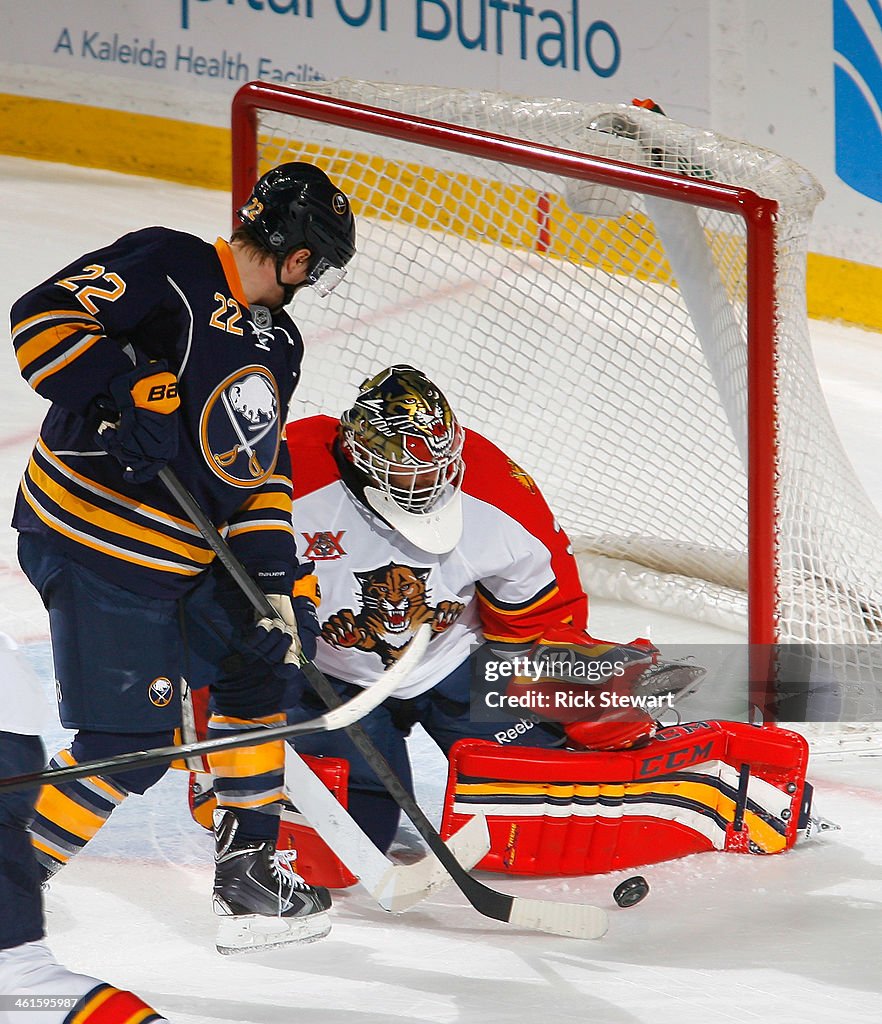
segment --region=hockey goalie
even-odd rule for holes
[[[291,423],[286,433],[294,467],[293,520],[302,562],[312,565],[296,585],[294,600],[315,606],[314,638],[303,645],[343,699],[375,681],[402,656],[419,625],[429,622],[433,635],[427,654],[398,691],[361,722],[371,739],[409,789],[414,785],[405,740],[419,723],[448,757],[449,768],[441,832],[450,837],[474,814],[485,815],[492,844],[479,869],[541,875],[603,872],[709,850],[773,854],[788,850],[807,821],[812,788],[805,781],[808,752],[804,738],[787,731],[712,720],[659,729],[653,711],[698,686],[704,671],[693,664],[665,662],[646,639],[620,644],[598,641],[587,632],[588,603],[568,540],[531,477],[486,438],[461,426],[439,387],[413,366],[388,366],[362,384],[353,404],[339,420],[321,415]],[[346,735],[338,732],[297,740],[296,747],[380,850],[388,850],[398,827],[399,809]],[[300,817],[283,814],[283,845],[298,847],[298,870],[315,884],[351,884],[354,880]],[[308,689],[288,712],[291,722],[312,717],[324,706]],[[196,815],[208,794],[197,793]]]

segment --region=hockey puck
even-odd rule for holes
[[[613,897],[617,905],[624,908],[629,908],[634,906],[645,898],[649,891],[649,884],[643,876],[633,876],[618,884],[613,892]]]

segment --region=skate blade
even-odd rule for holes
[[[299,918],[270,917],[261,915],[246,915],[221,919],[218,923],[216,946],[218,952],[225,955],[263,951],[291,944],[304,944],[316,941],[327,935],[331,929],[331,922],[327,913],[318,913]]]

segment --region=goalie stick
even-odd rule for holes
[[[348,727],[381,703],[397,689],[406,676],[421,658],[428,644],[430,629],[425,623],[418,631],[405,655],[372,686],[361,691],[357,696],[320,716],[300,723],[250,731],[216,739],[139,751],[42,771],[0,779],[0,792],[10,792],[38,787],[48,783],[55,784],[89,776],[117,773],[121,770],[154,766],[231,749],[260,745],[264,743]]]
[[[345,727],[347,735],[362,754],[387,791],[406,815],[468,901],[476,911],[486,917],[525,928],[558,935],[582,938],[599,938],[608,930],[608,916],[602,908],[589,905],[518,897],[495,890],[474,878],[459,862],[414,798],[362,728],[354,723]],[[159,472],[159,477],[185,513],[198,529],[231,577],[261,616],[275,618],[275,613],[265,595],[250,576],[205,514],[171,469],[168,465]],[[311,685],[329,708],[339,708],[342,703],[334,688],[319,670],[308,661],[301,666]]]

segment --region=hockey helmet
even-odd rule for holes
[[[320,295],[328,295],[344,277],[345,269],[355,252],[355,223],[348,199],[317,166],[304,163],[285,163],[265,173],[257,182],[248,201],[237,212],[246,230],[264,247],[274,254],[280,263],[295,248],[308,248],[311,252],[306,283],[315,286]]]
[[[453,549],[462,532],[461,487],[465,466],[462,455],[465,435],[442,391],[420,371],[408,365],[394,365],[363,382],[354,405],[341,416],[339,436],[342,455],[363,477],[363,500],[390,525],[423,550],[438,554]]]

